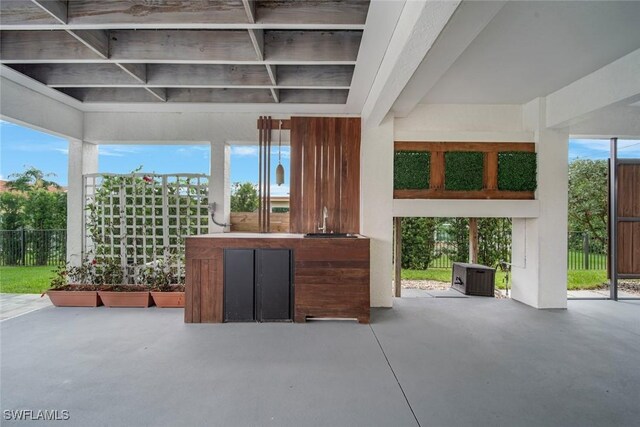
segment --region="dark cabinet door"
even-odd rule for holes
[[[291,278],[291,251],[286,249],[263,249],[256,251],[256,295],[257,299],[256,312],[256,317],[258,321],[284,321],[292,319]]]
[[[224,249],[224,318],[225,322],[255,321],[255,301],[254,286],[255,282],[254,267],[254,250],[250,249]]]

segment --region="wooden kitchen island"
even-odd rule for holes
[[[225,285],[227,289],[227,302],[234,289],[228,289],[235,284],[230,278],[239,275],[250,278],[252,265],[242,268],[230,262],[230,254],[243,253],[260,253],[264,250],[279,250],[290,255],[291,270],[290,279],[291,299],[290,320],[305,322],[307,318],[353,318],[362,323],[369,323],[370,303],[369,281],[370,267],[370,240],[363,236],[339,238],[306,238],[301,234],[251,233],[221,233],[187,237],[186,242],[186,286],[185,323],[220,323],[225,321]],[[268,305],[269,294],[258,295],[256,291],[256,301]],[[229,270],[233,264],[233,271],[225,272],[225,264]],[[274,262],[265,261],[266,269]],[[261,259],[256,254],[255,259]],[[269,254],[274,252],[263,251]]]

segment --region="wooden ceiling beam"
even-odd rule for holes
[[[266,31],[264,42],[264,52],[265,60],[285,61],[356,61],[362,35],[360,31]]]
[[[250,39],[246,31],[215,31],[169,30],[154,31],[144,30],[139,31],[121,30],[111,31],[111,59],[126,62],[131,60],[160,61],[168,60],[207,61],[220,60],[251,61],[256,59],[256,54]]]
[[[128,74],[140,83],[147,83],[147,64],[131,64],[115,63],[115,65],[121,68],[124,72]]]
[[[243,5],[246,13],[248,22],[254,24],[256,21],[256,4],[255,0],[242,0]]]
[[[160,101],[165,102],[167,101],[167,89],[163,88],[154,88],[146,87],[145,89]]]
[[[133,84],[138,84],[141,82],[129,74],[115,64],[106,63],[102,64],[23,64],[13,65],[10,67],[46,85],[56,87],[73,86],[77,87],[88,86],[99,84],[104,85],[123,86]]]
[[[353,75],[354,67],[350,65],[313,65],[309,66],[289,65],[282,65],[277,68],[277,77],[278,85],[283,86],[317,86],[340,87],[350,87]]]
[[[67,1],[59,0],[31,0],[32,2],[47,13],[59,23],[62,24],[67,24],[68,12]]]
[[[103,58],[65,31],[1,31],[0,36],[2,40],[0,54],[1,61],[5,63],[18,62],[28,63],[32,61],[47,62],[94,61],[98,62]]]
[[[162,102],[162,99],[144,88],[64,88],[59,90],[64,93],[85,103],[93,103],[98,102],[103,103],[126,103],[149,102]]]
[[[249,29],[248,31],[250,38],[255,50],[257,58],[260,62],[264,60],[264,31],[260,29]]]
[[[67,30],[67,32],[102,58],[107,60],[109,57],[109,32],[106,30]]]
[[[167,90],[168,98],[168,102],[195,102],[218,103],[274,103],[272,96],[268,89],[191,89],[171,88]]]
[[[280,89],[280,103],[294,103],[333,104],[345,104],[347,99],[348,90],[337,90],[333,89],[315,90],[291,89]]]
[[[274,65],[266,64],[266,69],[269,76],[271,82],[274,86],[277,85],[277,67]]]
[[[152,2],[141,0],[70,0],[33,0],[29,1],[3,0],[0,5],[3,13],[0,19],[3,25],[8,25],[7,29],[23,30],[36,29],[60,29],[60,25],[64,24],[64,29],[191,29],[197,28],[220,29],[245,29],[249,28],[343,30],[353,29],[360,30],[364,29],[369,6],[369,0],[311,0],[286,2],[281,0],[266,1],[238,0]],[[54,22],[43,18],[42,11],[55,18]],[[25,4],[38,6],[25,8]]]
[[[279,103],[279,89],[275,88],[270,88],[271,93],[274,100],[274,102]]]

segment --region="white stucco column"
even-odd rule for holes
[[[534,132],[536,145],[538,169],[537,177],[538,185],[536,195],[540,205],[540,212],[537,218],[513,219],[512,276],[512,298],[537,308],[567,308],[567,266],[568,198],[568,131],[547,129],[545,125],[545,99],[539,98],[523,106],[523,125]]]
[[[93,173],[97,173],[98,169],[98,146],[94,144],[88,143],[78,140],[69,140],[68,145],[68,180],[67,203],[67,261],[74,265],[79,265],[82,259],[83,217],[84,212],[83,207],[83,174]]]
[[[210,203],[215,203],[215,220],[219,223],[229,224],[230,218],[230,146],[224,143],[211,142],[211,146],[210,159],[211,159],[209,189],[209,199]],[[209,226],[209,233],[219,233],[229,231],[229,228],[221,227],[213,223],[210,217]]]
[[[393,195],[394,121],[393,117],[387,116],[379,126],[367,128],[363,125],[361,143],[361,233],[371,239],[370,280],[370,302],[372,307],[391,307],[393,303],[392,292],[392,276],[393,272],[392,259],[393,227]]]

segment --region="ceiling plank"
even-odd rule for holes
[[[23,61],[58,62],[66,60],[94,60],[101,59],[95,52],[79,42],[73,37],[65,31],[0,31],[0,38],[2,39],[1,48],[1,54],[2,62],[17,61]]]
[[[0,2],[0,26],[21,24],[32,25],[49,25],[55,27],[60,25],[58,20],[53,17],[50,13],[32,2],[21,0],[4,0]]]
[[[137,81],[143,84],[147,82],[147,64],[129,64],[115,63],[115,65],[119,67]]]
[[[12,65],[11,68],[45,84],[51,86],[83,86],[100,84],[105,85],[120,85],[139,84],[140,82],[114,64],[103,64],[20,64]]]
[[[51,17],[61,24],[66,24],[68,14],[67,1],[59,0],[31,0],[32,2],[43,10],[51,15]]]
[[[266,89],[175,89],[171,88],[167,90],[168,102],[190,102],[235,103],[274,103],[270,90]]]
[[[192,64],[150,64],[147,66],[148,74],[148,84],[153,85],[218,85],[222,86],[251,85],[257,85],[268,86],[272,84],[263,65],[224,65]]]
[[[155,1],[133,0],[84,0],[82,1],[70,1],[68,11],[69,23],[90,25],[101,24],[110,25],[124,23],[135,23],[146,22],[152,24],[170,24],[184,22],[196,24],[211,23],[247,23],[245,8],[241,0],[191,1]]]
[[[146,87],[145,89],[149,92],[160,101],[165,102],[167,101],[167,89],[163,88],[152,88]]]
[[[269,76],[271,82],[274,86],[277,85],[277,67],[274,65],[266,64],[266,69]]]
[[[348,96],[348,90],[333,90],[335,89],[317,90],[291,89],[280,89],[280,103],[297,103],[336,104],[345,104]]]
[[[260,29],[249,29],[248,32],[252,43],[256,52],[257,58],[260,62],[264,60],[264,31]]]
[[[310,66],[288,65],[282,65],[277,68],[277,80],[279,85],[284,86],[344,86],[349,87],[353,76],[354,67],[350,65],[318,65]]]
[[[281,0],[263,0],[257,3],[256,14],[257,22],[264,23],[310,23],[321,24],[325,23],[344,24],[365,24],[366,19],[369,6],[369,0],[317,0],[295,1],[285,2]]]
[[[162,100],[144,88],[64,88],[58,90],[82,102],[89,103],[99,102],[106,103],[118,103],[159,102]]]
[[[363,32],[357,31],[265,31],[264,49],[265,59],[269,61],[346,61],[356,61]]]
[[[105,59],[109,58],[109,34],[107,30],[78,30],[72,31],[68,30],[67,32],[101,57]]]
[[[270,89],[273,98],[274,100],[274,102],[279,103],[279,89],[273,88]]]
[[[121,30],[111,31],[111,59],[118,61],[139,60],[199,60],[204,61],[223,60],[250,61],[256,59],[255,51],[246,31],[215,31],[169,30],[155,31],[143,30],[139,31]]]
[[[255,0],[242,0],[243,6],[244,6],[247,17],[249,23],[255,23],[256,21],[256,4]]]

